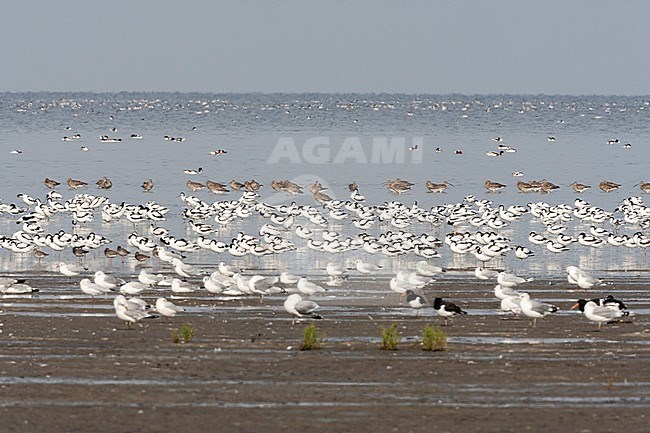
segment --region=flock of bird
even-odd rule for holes
[[[494,294],[502,311],[531,318],[533,323],[559,309],[518,290],[531,280],[506,272],[497,272],[509,255],[523,261],[535,256],[560,255],[577,248],[580,254],[613,249],[644,251],[650,244],[650,210],[639,196],[626,197],[614,210],[602,209],[578,197],[572,204],[550,204],[544,201],[531,201],[527,206],[501,205],[469,195],[460,202],[424,207],[395,200],[369,205],[356,182],[348,184],[349,200],[336,200],[319,181],[305,186],[287,179],[269,181],[270,188],[293,199],[302,194],[310,194],[314,204],[288,203],[274,206],[260,200],[259,191],[265,186],[255,180],[201,181],[194,177],[185,183],[190,193],[180,192],[183,210],[178,216],[168,206],[149,200],[142,204],[112,202],[108,197],[87,192],[93,182],[101,191],[113,188],[113,181],[106,177],[88,182],[70,177],[64,183],[76,194],[66,201],[56,190],[62,182],[46,177],[43,184],[50,189],[44,199],[18,194],[22,204],[0,203],[0,214],[20,228],[0,238],[0,249],[16,255],[32,254],[38,261],[52,259],[58,272],[78,284],[80,292],[92,297],[112,297],[116,316],[130,324],[158,316],[173,317],[185,310],[159,294],[182,297],[189,293],[203,291],[224,297],[282,297],[285,310],[293,319],[322,318],[319,305],[311,298],[347,284],[350,277],[374,278],[387,272],[380,264],[385,260],[404,257],[414,260],[379,284],[418,312],[430,305],[446,324],[451,317],[471,313],[454,302],[436,296],[431,303],[423,292],[436,286],[433,279],[446,270],[431,261],[449,256],[471,269],[478,280],[495,281]],[[252,273],[241,264],[260,257],[279,257],[290,254],[313,255],[315,259],[327,258],[328,264],[320,269],[280,269],[275,275]],[[610,296],[580,300],[573,306],[598,325],[632,315],[623,303]],[[107,272],[106,265],[92,273],[83,263],[86,256],[100,250],[111,264],[113,259],[133,260],[144,265],[138,274],[120,278]],[[565,268],[568,281],[584,291],[600,287],[602,282],[575,266]],[[515,182],[520,193],[551,193],[561,187],[546,179]],[[0,293],[13,295],[38,291],[22,279],[0,278]],[[391,194],[402,195],[417,187],[415,183],[401,178],[387,180],[383,185]],[[100,222],[102,228],[118,225],[130,228],[128,236],[119,239],[89,230]],[[484,152],[489,157],[505,157],[518,151],[496,136],[497,149]],[[506,234],[506,229],[536,226],[525,241],[513,242]],[[180,236],[164,226],[170,217],[182,218],[188,235]],[[428,180],[423,184],[428,193],[443,193],[455,184]],[[206,253],[209,263],[220,262],[216,270],[190,264],[190,258]],[[101,143],[122,143],[115,126],[98,138]],[[192,194],[205,190],[217,195],[232,194],[230,199],[212,201]],[[498,193],[510,185],[486,179],[485,188],[488,193]],[[603,179],[597,186],[607,194],[621,188],[620,184]],[[72,230],[50,230],[53,221],[71,221]],[[578,194],[591,189],[591,185],[575,181],[569,187]],[[154,190],[154,180],[149,178],[140,185],[144,193]],[[204,175],[203,167],[182,170],[188,176]],[[166,142],[183,143],[186,137],[164,135]],[[62,137],[65,142],[81,140],[81,133]],[[644,193],[650,193],[650,181],[636,185]],[[79,263],[73,264],[64,257],[71,251]],[[214,156],[228,154],[223,148],[208,152]],[[156,299],[152,306],[137,296]],[[147,271],[154,266],[163,266],[160,273]],[[143,135],[133,133],[130,140],[143,140]],[[620,144],[619,139],[609,139],[607,145]],[[408,148],[412,152],[423,151],[415,145]],[[21,155],[23,150],[14,149],[10,154]],[[516,171],[512,177],[522,177],[524,173]]]
[[[536,319],[555,311],[556,307],[532,300],[526,293],[519,294],[512,287],[527,281],[512,274],[498,273],[485,268],[486,264],[513,251],[516,259],[525,260],[536,254],[526,245],[515,245],[498,231],[522,220],[527,213],[544,227],[544,233],[531,232],[527,238],[532,245],[540,245],[553,254],[565,253],[573,242],[589,248],[612,247],[647,248],[650,239],[642,232],[650,227],[650,210],[640,197],[628,197],[613,212],[598,208],[579,198],[575,200],[574,206],[531,202],[526,206],[494,207],[492,201],[468,196],[462,202],[424,208],[415,203],[409,206],[397,201],[369,206],[355,181],[349,184],[350,200],[336,200],[326,193],[326,188],[318,182],[303,186],[288,180],[270,180],[273,191],[295,196],[308,189],[318,206],[291,204],[273,206],[257,200],[262,184],[254,180],[222,182],[187,180],[187,187],[192,193],[205,189],[217,195],[241,191],[239,199],[208,202],[183,192],[179,195],[184,205],[182,217],[196,238],[189,239],[174,237],[168,229],[158,225],[166,220],[169,208],[151,201],[144,204],[111,203],[107,197],[90,194],[77,194],[65,203],[55,190],[62,183],[46,177],[43,184],[51,190],[43,201],[23,194],[18,195],[27,207],[0,203],[0,212],[19,217],[16,221],[23,228],[0,239],[0,247],[18,254],[31,253],[39,260],[69,248],[81,260],[88,253],[113,241],[92,231],[86,236],[73,232],[44,233],[49,221],[63,215],[70,216],[74,227],[92,224],[99,213],[103,225],[125,220],[134,225],[134,230],[125,241],[135,250],[133,257],[139,262],[145,262],[153,255],[174,270],[176,278],[148,274],[143,268],[136,281],[127,282],[97,271],[92,280],[83,277],[79,282],[80,290],[91,296],[105,295],[115,289],[123,294],[115,298],[116,315],[130,323],[152,316],[146,303],[123,298],[140,294],[155,285],[169,285],[173,294],[193,292],[201,287],[186,280],[200,277],[200,285],[211,293],[238,296],[285,293],[292,284],[297,292],[286,298],[285,309],[295,317],[320,317],[315,311],[319,306],[307,297],[326,290],[315,282],[284,272],[277,276],[245,275],[235,266],[230,268],[222,262],[218,270],[208,275],[183,261],[185,255],[204,249],[216,254],[228,253],[234,257],[276,255],[305,248],[321,253],[339,255],[349,252],[371,257],[376,254],[391,257],[411,254],[423,259],[415,264],[416,271],[398,271],[389,283],[390,289],[405,296],[408,304],[417,310],[428,304],[426,298],[416,292],[432,282],[432,277],[444,271],[441,267],[429,264],[428,260],[441,257],[438,250],[446,246],[456,256],[472,255],[480,264],[474,272],[478,279],[498,278],[495,293],[502,303],[502,309]],[[219,230],[235,225],[256,215],[268,221],[259,228],[257,236],[240,232],[232,239],[219,239]],[[549,193],[560,187],[552,182],[543,180],[517,181],[516,187],[523,193],[537,192]],[[325,268],[327,286],[342,286],[347,278],[345,269],[333,262]],[[466,312],[455,304],[436,297],[433,303],[434,310],[445,319]],[[16,294],[35,290],[20,280],[0,281],[0,292]],[[585,290],[598,282],[585,272],[568,271],[569,280]],[[389,192],[400,194],[410,191],[416,183],[398,178],[384,183]],[[160,314],[170,317],[183,310],[164,298],[159,298],[154,308]],[[378,264],[356,259],[354,270],[363,276],[379,270]],[[497,137],[497,151],[487,151],[486,155],[496,157],[517,151]],[[84,270],[61,261],[58,271],[67,277],[79,276]],[[441,193],[454,184],[447,181],[436,183],[425,181],[426,192]],[[565,234],[571,221],[590,226],[589,233],[583,232],[576,236]],[[106,258],[126,257],[132,253],[120,245],[115,249],[104,247]],[[601,299],[594,310],[590,302],[576,304],[588,315],[607,307]],[[443,224],[453,228],[442,241],[430,233]],[[71,190],[87,188],[88,182],[68,177],[66,183]],[[484,186],[488,192],[499,192],[508,186],[487,179]],[[355,236],[345,236],[335,228],[350,224],[360,231]],[[598,187],[605,192],[612,192],[622,185],[603,180]],[[106,176],[94,182],[102,190],[112,189],[113,183]],[[591,185],[574,182],[569,186],[577,193],[585,192]],[[419,234],[408,230],[419,223],[430,228]],[[154,180],[148,179],[141,186],[146,193],[154,188]],[[102,135],[99,142],[119,142],[123,139]],[[650,193],[650,181],[636,184],[645,193]],[[203,168],[183,170],[186,175],[201,175]],[[183,142],[185,138],[165,135],[165,141]],[[63,137],[63,142],[81,139],[81,134]],[[638,231],[628,234],[620,232],[625,227],[637,227]],[[141,140],[143,135],[131,134],[130,139]],[[220,149],[209,154],[220,155],[228,152]],[[617,144],[620,140],[608,140],[609,145]],[[147,233],[138,233],[138,226],[143,227]],[[489,232],[467,230],[488,228]],[[523,172],[513,172],[513,176],[523,176]],[[418,151],[417,144],[408,150]]]
[[[262,303],[265,295],[289,294],[283,304],[285,310],[294,319],[324,319],[317,311],[321,307],[310,297],[327,292],[326,288],[304,277],[283,272],[279,276],[259,275],[245,275],[237,266],[220,262],[216,271],[210,274],[184,263],[179,254],[169,251],[158,256],[172,267],[177,276],[152,273],[143,268],[134,280],[129,282],[99,270],[91,278],[83,278],[78,282],[81,292],[92,297],[109,295],[119,292],[113,301],[116,316],[130,325],[146,319],[162,316],[172,318],[186,310],[164,297],[158,297],[153,306],[137,296],[163,290],[168,286],[172,296],[182,296],[204,289],[209,293],[231,297],[246,296],[258,296]],[[521,314],[533,319],[530,325],[535,327],[537,320],[560,310],[557,306],[531,299],[529,293],[516,291],[515,287],[528,283],[534,279],[478,267],[474,275],[481,280],[496,280],[494,295],[500,302],[500,310],[514,314],[515,319]],[[445,271],[423,259],[415,264],[416,271],[400,271],[389,283],[390,289],[401,296],[409,306],[417,311],[430,305],[425,296],[418,292],[434,283],[432,277]],[[599,330],[603,323],[614,322],[633,315],[622,301],[616,299],[611,294],[603,298],[579,299],[570,309],[579,308],[587,319],[598,324]],[[570,266],[566,268],[567,281],[585,290],[604,283],[576,266]],[[469,314],[456,304],[435,296],[432,306],[436,314],[444,319],[446,327],[451,317]],[[0,292],[7,294],[22,294],[39,291],[20,280],[4,277],[0,281]],[[341,286],[348,278],[347,269],[330,262],[324,269],[329,278],[326,284],[330,286]],[[88,270],[62,262],[57,266],[60,273],[68,278],[77,277]],[[357,260],[355,270],[363,275],[371,274],[377,267]],[[193,277],[201,278],[202,286],[186,280]]]
[[[225,296],[256,296],[263,302],[264,296],[290,294],[284,303],[285,310],[295,318],[318,318],[318,306],[310,297],[346,283],[350,269],[340,264],[348,251],[357,256],[352,271],[364,276],[383,272],[374,257],[416,256],[420,259],[408,269],[397,271],[385,288],[404,296],[409,306],[418,310],[429,303],[421,291],[432,284],[432,278],[445,270],[429,261],[441,257],[440,250],[447,247],[454,256],[474,256],[478,265],[473,273],[480,280],[496,278],[495,292],[503,310],[537,319],[556,311],[557,307],[530,298],[529,294],[516,292],[513,287],[528,281],[515,275],[486,268],[486,264],[513,251],[517,259],[524,260],[536,254],[527,246],[514,244],[498,231],[510,225],[520,223],[526,214],[545,229],[543,233],[531,232],[528,238],[531,245],[543,245],[551,254],[563,253],[575,242],[585,248],[620,247],[644,249],[650,245],[650,238],[641,231],[650,228],[650,210],[640,197],[628,197],[614,211],[606,211],[578,198],[573,205],[553,205],[543,202],[530,203],[526,206],[494,206],[492,201],[468,196],[462,202],[424,208],[415,203],[409,206],[397,201],[368,206],[355,181],[349,185],[350,200],[333,200],[323,192],[325,188],[317,182],[307,186],[318,205],[299,205],[295,203],[272,205],[259,201],[257,191],[263,186],[256,181],[232,182],[230,186],[242,193],[238,199],[209,202],[182,192],[178,195],[183,203],[182,217],[194,237],[188,239],[175,236],[163,225],[171,209],[151,201],[144,204],[113,203],[105,196],[77,193],[67,201],[50,185],[44,200],[19,193],[22,205],[0,203],[0,214],[14,218],[20,229],[8,236],[0,236],[0,246],[16,254],[32,253],[39,261],[52,254],[60,256],[69,249],[83,263],[84,255],[101,248],[108,259],[133,255],[138,262],[146,262],[154,255],[165,267],[164,273],[154,274],[143,268],[134,281],[126,281],[98,270],[89,279],[85,268],[61,261],[56,269],[67,278],[79,278],[80,291],[91,296],[106,296],[115,291],[121,294],[114,299],[115,315],[129,323],[160,315],[172,317],[184,309],[159,296],[153,307],[135,297],[152,291],[154,287],[169,287],[172,296],[203,290]],[[223,262],[211,273],[186,261],[187,256],[199,251],[229,255],[235,258],[277,256],[288,251],[309,251],[337,258],[321,270],[327,280],[320,284],[303,276],[282,272],[277,275],[248,274],[237,266]],[[68,217],[75,228],[90,226],[98,216],[104,225],[126,223],[135,229],[123,240],[128,247],[106,247],[115,240],[94,232],[84,235],[75,231],[46,232],[50,222]],[[589,319],[601,323],[628,315],[621,303],[601,298],[576,304]],[[243,225],[243,220],[255,219],[264,221],[255,234],[239,232],[231,239],[220,237],[219,230]],[[466,312],[453,302],[436,297],[432,305],[437,314],[446,319]],[[566,270],[570,282],[585,290],[601,283],[578,268]],[[9,278],[0,280],[0,291],[7,294],[30,293],[35,289],[21,281]],[[303,188],[287,180],[270,182],[275,190],[294,195]],[[576,236],[565,234],[571,221],[590,230]],[[432,233],[444,226],[452,228],[441,240]],[[349,230],[357,229],[355,235],[345,235],[344,225]],[[421,233],[412,231],[414,227],[424,227]],[[635,233],[623,233],[629,229],[636,229]],[[619,311],[609,312],[615,304]],[[393,186],[402,182],[388,181]]]

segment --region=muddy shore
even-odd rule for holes
[[[602,290],[587,294],[574,291],[561,281],[535,281],[524,288],[534,297],[559,305],[561,312],[539,321],[533,329],[527,319],[514,320],[498,311],[498,304],[491,292],[492,284],[462,279],[440,279],[423,293],[450,298],[469,311],[469,316],[455,318],[447,328],[448,350],[444,352],[423,352],[418,342],[424,325],[444,323],[429,307],[416,315],[382,278],[353,281],[316,299],[325,319],[315,323],[325,342],[319,351],[298,350],[307,321],[294,324],[282,308],[283,296],[242,299],[212,297],[204,290],[173,301],[189,310],[173,319],[152,319],[130,329],[113,315],[112,298],[91,298],[80,293],[76,282],[52,275],[26,276],[40,292],[31,296],[5,296],[2,300],[0,359],[0,432],[188,432],[203,431],[280,432],[306,430],[329,431],[570,432],[649,431],[650,379],[646,365],[650,355],[650,326],[648,319],[650,281],[618,279]],[[570,308],[576,298],[612,292],[637,313],[632,320],[603,326],[602,331]],[[395,352],[379,350],[380,328],[396,323],[403,339]],[[170,335],[187,321],[197,329],[192,343],[176,344]],[[170,291],[166,289],[142,297],[150,301]]]

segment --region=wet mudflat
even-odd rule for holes
[[[152,319],[130,329],[113,315],[112,298],[90,298],[80,293],[75,283],[47,275],[29,281],[42,292],[32,296],[2,297],[0,360],[0,430],[4,432],[87,431],[99,432],[200,431],[436,431],[518,432],[525,431],[645,431],[648,425],[650,377],[646,365],[650,355],[649,281],[620,279],[591,294],[571,290],[561,281],[535,281],[524,286],[532,297],[560,306],[560,313],[541,319],[533,329],[527,319],[514,320],[499,310],[490,284],[457,278],[441,279],[423,291],[428,297],[441,296],[459,303],[470,315],[453,319],[447,328],[448,344],[447,352],[423,352],[418,342],[424,325],[444,323],[430,307],[416,314],[381,278],[353,281],[316,299],[326,320],[315,323],[325,339],[320,351],[299,351],[303,328],[310,322],[293,323],[282,307],[284,296],[239,299],[212,297],[204,291],[173,300],[189,310],[173,319]],[[632,320],[598,327],[570,308],[578,297],[613,293],[637,313]],[[379,350],[380,328],[397,322],[402,340],[395,352]],[[188,321],[197,329],[192,343],[175,344],[170,333]],[[155,301],[156,292],[142,298]]]

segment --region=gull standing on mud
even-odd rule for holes
[[[514,296],[507,296],[501,299],[500,307],[502,311],[507,312],[512,312],[516,320],[520,317],[517,315],[521,314],[521,297],[518,295]]]
[[[567,279],[569,283],[578,285],[582,289],[586,290],[591,288],[595,285],[604,285],[601,280],[590,275],[581,269],[575,266],[568,266],[566,269],[567,275]]]
[[[515,275],[504,272],[500,272],[497,276],[497,283],[503,287],[507,287],[511,288],[523,283],[533,281],[534,278],[525,278],[519,277]]]
[[[363,262],[362,260],[358,259],[355,261],[355,265],[358,272],[362,274],[370,274],[376,270],[380,267],[376,265],[375,264]]]
[[[611,304],[611,306],[598,306],[594,300],[579,299],[576,304],[571,307],[572,310],[578,308],[588,320],[598,323],[598,329],[600,330],[603,323],[608,323],[616,320],[622,317],[629,316],[629,311],[620,309],[617,304]]]
[[[324,318],[314,311],[319,308],[319,305],[313,301],[309,300],[303,300],[300,294],[292,294],[284,301],[284,307],[287,312],[293,316],[292,325],[295,323],[295,319],[306,318],[306,317],[316,319],[323,319]]]
[[[173,318],[179,312],[185,311],[185,309],[176,305],[170,301],[163,297],[156,299],[155,310],[163,316]]]
[[[542,318],[551,313],[553,313],[559,310],[559,308],[553,305],[540,302],[541,301],[531,300],[529,293],[521,293],[521,303],[520,301],[521,312],[528,317],[532,318],[531,326],[534,327],[536,326],[536,321],[538,318]]]
[[[69,265],[64,262],[60,262],[58,266],[58,271],[65,276],[70,277],[76,276],[80,274],[80,273],[84,271],[84,269],[78,266],[74,265]]]
[[[425,259],[416,263],[416,270],[418,274],[428,277],[432,277],[445,272],[442,267],[436,266],[429,264]]]
[[[80,281],[79,285],[82,292],[91,296],[105,295],[111,291],[111,289],[107,289],[99,285],[94,283],[88,278],[85,278]]]
[[[115,276],[105,274],[103,271],[96,271],[94,275],[94,283],[106,289],[110,290],[115,288],[119,285],[120,286],[126,283],[123,279],[114,277]]]
[[[316,293],[325,292],[326,289],[319,285],[315,283],[308,281],[306,277],[301,277],[297,284],[297,287],[300,292],[308,296],[310,296]]]
[[[155,318],[159,316],[151,314],[147,311],[146,303],[140,299],[136,298],[132,298],[128,300],[122,295],[118,295],[113,302],[116,314],[118,318],[126,322],[128,327],[130,328],[131,323],[136,323],[147,318]]]

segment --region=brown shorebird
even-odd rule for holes
[[[621,185],[613,182],[607,181],[601,181],[599,184],[599,188],[603,191],[607,193],[617,190]]]
[[[79,258],[79,261],[82,262],[85,255],[89,253],[89,251],[84,249],[85,248],[81,247],[76,246],[78,247],[73,247],[72,251],[75,256]]]
[[[154,185],[154,183],[152,179],[148,179],[148,180],[144,182],[141,186],[145,192],[148,192],[152,190]]]
[[[205,186],[203,183],[197,182],[190,180],[187,181],[187,186],[191,191],[195,192],[201,189],[205,188]]]
[[[49,178],[45,178],[44,183],[45,186],[50,189],[54,189],[61,183],[57,181]]]
[[[645,193],[650,193],[650,182],[640,182],[638,185],[641,191]]]
[[[545,179],[541,179],[543,180],[540,182],[541,191],[545,193],[548,193],[556,189],[557,189],[561,188],[559,186]]]
[[[410,187],[402,184],[396,183],[393,181],[389,180],[386,184],[387,189],[391,192],[392,192],[396,194],[401,194],[410,190],[412,188]]]
[[[517,183],[517,187],[520,191],[524,193],[535,192],[539,191],[539,188],[529,182],[519,181]],[[486,187],[487,189],[487,185],[486,183]]]
[[[136,251],[135,256],[134,254],[135,259],[139,262],[143,262],[149,259],[150,257],[151,256],[138,252],[140,251]]]
[[[244,184],[236,181],[235,180],[231,180],[229,183],[229,187],[230,186],[232,190],[237,191],[244,187]]]
[[[67,185],[72,189],[77,189],[85,186],[88,184],[85,182],[80,180],[76,180],[71,178],[68,178],[67,181]]]
[[[327,202],[332,201],[332,198],[326,194],[320,191],[317,191],[317,192],[313,194],[314,199],[319,203],[323,205]]]
[[[257,180],[252,179],[252,180],[246,182],[245,187],[250,191],[257,192],[263,185],[256,181]]]
[[[40,265],[40,263],[41,259],[49,255],[49,254],[44,252],[39,249],[34,249],[32,252],[33,258],[34,256],[37,260]]]
[[[103,253],[107,258],[112,259],[118,256],[119,254],[116,250],[112,249],[107,247],[108,248],[105,248]]]
[[[130,253],[130,251],[123,247],[119,245],[118,245],[116,250],[117,252],[122,258],[128,256]]]
[[[397,178],[396,180],[388,180],[385,184],[389,191],[397,194],[401,194],[410,190],[414,184],[408,181]]]
[[[415,184],[406,180],[403,180],[399,178],[397,178],[394,182],[394,183],[405,186],[408,186],[409,188],[415,185]]]
[[[106,177],[101,177],[96,183],[100,189],[110,189],[112,186],[112,181]]]
[[[113,258],[117,257],[119,254],[116,250],[109,248],[105,248],[103,254],[108,258],[109,258],[110,265],[112,268],[112,262]]]
[[[292,195],[296,195],[302,193],[302,187],[294,182],[286,181],[287,183],[285,189],[285,191],[291,194]]]
[[[489,180],[486,180],[485,185],[486,189],[490,192],[497,192],[507,187],[505,185],[497,182],[493,182]]]
[[[454,186],[454,185],[447,181],[442,182],[444,183],[434,183],[428,180],[427,180],[425,184],[428,193],[441,193],[445,191],[448,187],[449,186]]]
[[[307,187],[312,194],[315,194],[326,189],[322,185],[319,181],[317,181]]]
[[[208,180],[205,185],[212,193],[219,195],[219,194],[223,194],[229,192],[227,186],[221,183],[216,182],[209,180]]]
[[[277,181],[272,179],[271,184],[272,189],[278,192],[284,191],[287,189],[288,181],[286,180]]]
[[[354,181],[348,185],[348,187],[351,192],[354,191],[358,191],[358,186],[356,182],[357,181]]]
[[[573,190],[577,193],[581,193],[591,188],[591,186],[589,185],[579,183],[576,181],[575,181],[569,186],[571,186]]]

